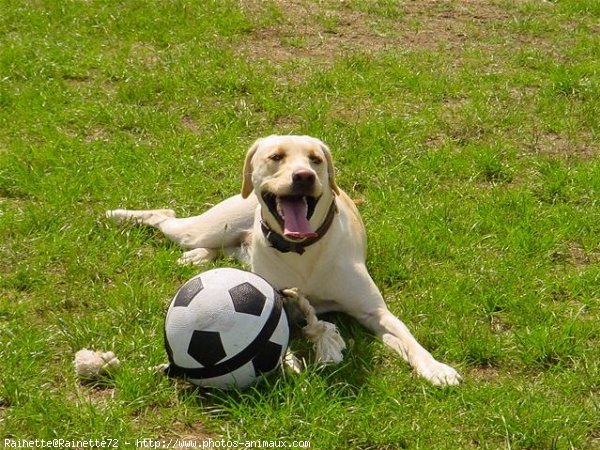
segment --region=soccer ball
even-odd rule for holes
[[[245,388],[278,367],[287,349],[289,337],[289,328],[281,295],[261,277],[253,273],[231,268],[219,268],[202,273],[187,281],[179,290],[171,302],[166,315],[165,326],[165,345],[170,364],[167,373],[172,376],[184,377],[193,384],[226,389]]]

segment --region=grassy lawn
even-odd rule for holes
[[[542,449],[600,449],[600,3],[596,0],[421,0],[122,1],[0,1],[0,439],[118,439],[122,449],[135,438],[163,438],[310,441],[316,449]],[[244,152],[256,138],[273,133],[299,133],[317,136],[330,145],[337,163],[339,184],[358,202],[370,239],[368,266],[391,307],[437,358],[458,368],[465,380],[460,388],[436,389],[414,375],[405,364],[346,316],[333,316],[348,344],[343,365],[321,369],[313,366],[301,375],[279,374],[242,393],[202,392],[152,373],[148,368],[166,361],[161,330],[170,296],[199,268],[177,266],[181,250],[154,231],[109,223],[102,215],[106,209],[171,207],[181,216],[195,214],[239,191]],[[124,363],[119,373],[97,385],[80,384],[72,369],[73,353],[84,347],[113,350]],[[292,345],[311,358],[305,343]],[[226,259],[210,267],[237,264]]]

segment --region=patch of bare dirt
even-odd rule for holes
[[[555,251],[551,254],[551,258],[554,262],[565,263],[569,264],[575,267],[583,267],[600,261],[600,254],[596,251],[588,251],[577,242],[568,242],[559,249]]]
[[[193,134],[195,135],[199,135],[200,133],[200,128],[196,121],[192,118],[191,117],[186,115],[187,116],[183,116],[181,120],[181,124]]]
[[[145,43],[134,43],[130,50],[129,62],[133,64],[148,68],[149,69],[155,68],[160,62],[160,58],[159,53],[156,48],[149,44]]]
[[[440,0],[428,0],[422,1],[416,0],[407,3],[405,7],[407,18],[412,19],[415,24],[412,32],[405,35],[412,48],[424,49],[462,47],[468,39],[472,41],[480,35],[481,30],[489,32],[490,27],[510,18],[506,10],[497,5],[493,1],[471,0],[463,0],[459,2]]]
[[[577,243],[573,242],[568,245],[568,253],[569,257],[573,264],[577,266],[581,266],[586,265],[590,263],[592,259],[591,255],[587,253],[583,247]]]
[[[281,63],[296,58],[310,58],[322,64],[330,63],[337,57],[351,51],[378,52],[388,49],[414,50],[462,48],[468,40],[474,42],[479,34],[509,17],[507,12],[493,1],[477,0],[414,0],[399,4],[393,10],[383,14],[376,9],[376,4],[339,0],[277,0],[267,3],[256,0],[242,0],[241,5],[249,17],[256,18],[256,24],[242,48],[243,53],[254,59],[265,59],[275,63]],[[268,13],[266,4],[280,12],[280,16],[266,25],[261,25],[261,18]]]
[[[480,382],[488,382],[498,378],[499,376],[499,371],[497,368],[489,366],[478,366],[470,369],[468,374],[468,378]]]
[[[114,399],[116,392],[114,387],[99,385],[92,383],[84,383],[86,382],[80,384],[79,388],[74,392],[69,395],[70,399],[74,403],[79,404],[86,403],[93,404],[97,406],[108,406]]]
[[[597,146],[593,141],[591,137],[586,137],[581,141],[582,134],[579,135],[579,140],[575,141],[563,135],[550,132],[544,133],[536,133],[534,140],[528,148],[533,152],[539,154],[545,154],[555,156],[574,156],[584,158],[591,158],[597,155],[598,151]]]
[[[110,140],[110,136],[108,132],[104,129],[100,127],[94,127],[86,132],[85,139],[85,143],[91,143],[99,141],[103,142],[107,142]]]
[[[491,318],[490,324],[492,331],[496,334],[502,334],[511,330],[511,326],[504,318],[499,315],[494,314]]]

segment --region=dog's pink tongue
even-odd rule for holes
[[[286,198],[280,198],[280,205],[283,213],[284,225],[284,236],[295,239],[299,239],[316,237],[317,235],[311,228],[309,221],[306,217],[308,208],[305,198],[294,199]]]

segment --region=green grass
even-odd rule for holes
[[[102,2],[1,2],[0,25],[0,438],[9,438],[134,438],[205,437],[246,440],[309,440],[318,449],[600,448],[600,159],[600,45],[598,1],[588,0],[463,2],[329,1],[317,2],[151,1]],[[257,137],[272,133],[308,133],[327,141],[337,161],[339,184],[358,201],[369,233],[369,268],[392,308],[436,357],[457,367],[466,379],[460,388],[438,389],[417,378],[406,365],[347,317],[333,316],[349,344],[343,365],[309,369],[301,375],[279,374],[242,393],[201,392],[151,373],[147,368],[165,361],[161,331],[167,303],[179,286],[199,269],[176,265],[180,250],[155,231],[107,223],[102,212],[115,207],[173,207],[181,215],[193,215],[239,190],[244,151]],[[73,354],[84,346],[112,350],[124,361],[120,372],[96,386],[79,383],[72,370]],[[311,358],[305,343],[293,343]]]

